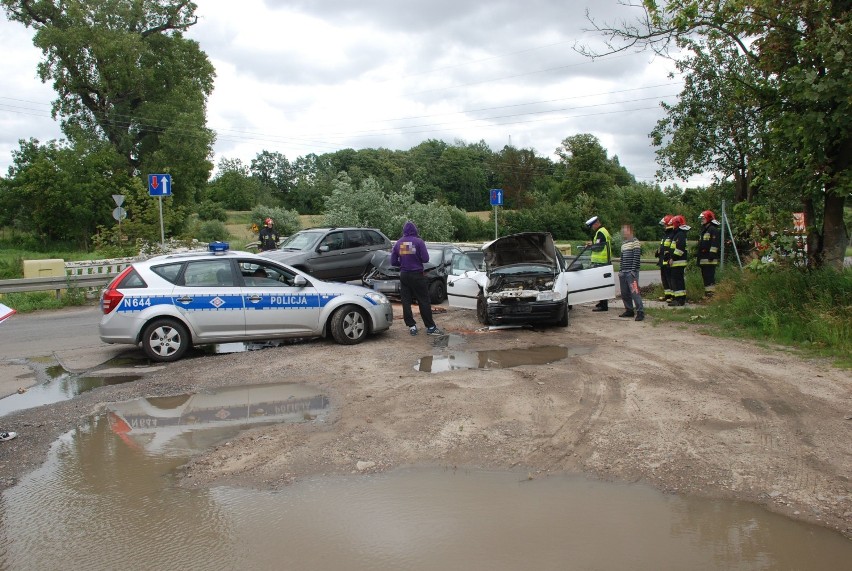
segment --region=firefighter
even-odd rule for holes
[[[715,275],[719,262],[720,250],[720,224],[711,210],[705,210],[699,216],[699,220],[702,225],[698,245],[698,263],[701,271],[704,287],[704,295],[708,298],[712,297],[715,289],[716,280]]]
[[[265,218],[265,225],[259,232],[259,251],[265,251],[276,250],[278,247],[278,242],[280,238],[280,234],[273,227],[274,223],[271,218]]]
[[[673,292],[673,299],[667,304],[670,306],[684,306],[686,303],[686,295],[685,272],[688,257],[687,248],[687,232],[692,228],[685,223],[685,218],[681,215],[677,215],[672,218],[673,234],[671,241],[670,272],[670,282]]]
[[[674,229],[671,223],[673,215],[667,213],[659,222],[664,229],[664,233],[660,241],[660,245],[655,255],[658,259],[657,264],[660,269],[661,282],[665,293],[657,299],[660,301],[671,301],[673,298],[673,292],[670,281],[670,269],[669,264],[671,256],[671,238],[674,233]]]
[[[611,264],[611,237],[608,231],[602,224],[598,216],[594,216],[586,221],[585,225],[594,232],[594,240],[586,245],[593,245],[590,260],[593,266],[603,266]],[[593,311],[608,311],[608,300],[604,299],[599,301],[593,309]]]

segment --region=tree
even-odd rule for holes
[[[804,208],[809,225],[809,255],[813,266],[824,264],[840,269],[849,240],[844,220],[844,208],[852,187],[852,115],[849,104],[852,88],[849,76],[852,60],[852,0],[813,0],[806,2],[777,2],[773,0],[683,0],[659,5],[653,0],[646,0],[640,5],[628,4],[643,11],[638,20],[615,26],[592,25],[608,38],[607,53],[634,48],[650,49],[666,57],[676,57],[670,49],[677,48],[694,51],[695,47],[737,49],[744,77],[754,82],[751,89],[766,126],[764,148],[754,169],[754,178],[761,186],[761,192],[796,197]],[[590,55],[602,55],[585,50]]]
[[[260,153],[251,161],[250,170],[251,176],[257,179],[265,186],[273,190],[275,194],[283,198],[293,189],[293,170],[285,155],[278,152],[270,152],[265,150]]]
[[[659,121],[651,134],[660,165],[659,178],[669,179],[675,176],[684,180],[707,171],[718,172],[721,179],[734,178],[735,202],[753,201],[756,189],[752,183],[753,171],[760,157],[765,139],[766,123],[762,115],[759,98],[755,91],[760,83],[760,78],[735,46],[711,40],[702,43],[690,40],[683,40],[692,54],[676,62],[677,69],[684,74],[684,87],[676,104],[661,103],[668,115]]]
[[[579,134],[565,138],[555,152],[561,159],[561,173],[563,177],[563,199],[569,202],[581,193],[592,198],[597,208],[602,209],[612,202],[613,192],[616,187],[632,183],[635,179],[618,162],[617,158],[610,159],[597,138],[590,134]]]
[[[134,181],[123,168],[122,161],[108,145],[101,144],[88,148],[52,141],[43,146],[36,140],[20,141],[20,150],[13,152],[13,163],[0,189],[0,223],[31,232],[45,244],[59,241],[70,242],[85,249],[99,225],[114,224],[111,213],[116,206],[110,195],[129,193]]]
[[[213,90],[214,68],[196,42],[183,37],[183,33],[196,23],[195,2],[174,0],[0,0],[9,17],[35,30],[34,43],[45,55],[37,71],[44,82],[51,81],[58,96],[53,105],[54,116],[60,117],[63,131],[70,140],[107,141],[123,159],[129,176],[163,172],[172,174],[176,190],[174,200],[178,203],[194,203],[203,190],[212,168],[209,161],[214,135],[206,126],[206,99]]]

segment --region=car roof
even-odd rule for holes
[[[205,250],[203,251],[195,251],[183,252],[159,255],[137,263],[138,264],[153,265],[170,261],[181,262],[179,261],[206,259],[214,259],[244,257],[259,259],[261,258],[255,254],[248,252],[236,250],[229,250],[225,252],[215,253]]]

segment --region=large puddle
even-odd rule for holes
[[[497,350],[465,351],[454,351],[439,355],[430,355],[420,358],[414,368],[419,372],[439,373],[463,369],[496,369],[509,368],[527,365],[542,365],[552,363],[569,357],[591,353],[593,349],[589,347],[535,346],[532,347]]]
[[[834,532],[774,515],[750,504],[668,496],[644,486],[614,484],[563,475],[529,479],[526,473],[413,468],[381,474],[310,478],[276,492],[225,487],[188,489],[174,487],[173,474],[193,452],[218,444],[226,446],[237,431],[266,422],[318,422],[324,420],[329,400],[315,390],[297,385],[268,385],[233,388],[213,393],[115,403],[108,414],[64,435],[53,444],[46,463],[0,497],[0,569],[345,569],[349,570],[520,569],[782,569],[839,570],[852,562],[852,543]]]

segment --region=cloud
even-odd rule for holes
[[[203,2],[198,5],[199,22],[187,34],[198,42],[216,67],[215,89],[208,103],[208,125],[217,132],[216,157],[239,158],[247,163],[263,150],[281,152],[289,158],[345,148],[382,147],[405,150],[427,139],[484,141],[495,151],[510,143],[549,157],[565,137],[589,131],[636,176],[649,180],[655,170],[653,149],[647,136],[660,116],[659,100],[673,101],[681,86],[666,77],[671,65],[646,54],[626,53],[591,60],[576,53],[575,44],[601,43],[600,35],[583,30],[590,27],[582,4],[552,0],[494,0],[488,3],[441,0],[361,0],[245,0],[241,3]],[[3,19],[2,47],[8,55],[4,67],[14,80],[0,91],[0,168],[8,164],[19,137],[57,138],[60,131],[47,112],[54,93],[34,77],[40,54],[31,45],[31,31]],[[598,0],[591,9],[596,18],[607,21],[634,16],[615,0]],[[14,93],[25,93],[42,115],[30,116],[9,107]]]

